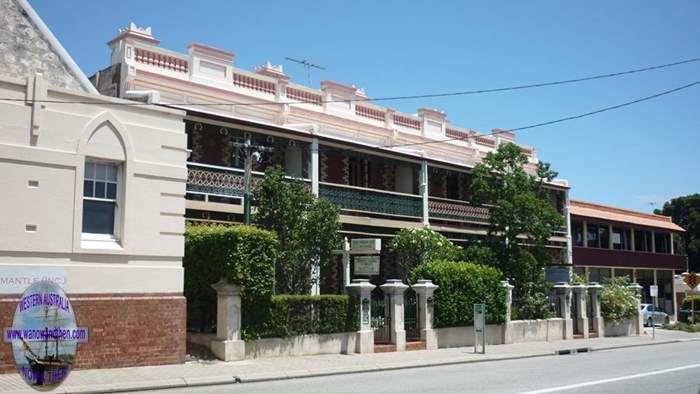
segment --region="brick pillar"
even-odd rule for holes
[[[418,314],[420,325],[420,330],[421,340],[426,342],[426,350],[433,350],[438,348],[437,337],[435,332],[433,329],[433,320],[434,316],[433,311],[433,293],[438,287],[437,285],[433,284],[431,280],[419,280],[418,283],[412,286],[418,297]]]
[[[406,345],[406,335],[404,325],[404,293],[408,286],[398,279],[389,279],[386,283],[380,286],[385,295],[389,296],[389,301],[388,305],[391,318],[391,341],[396,347],[396,351],[405,351]]]
[[[359,318],[360,323],[356,341],[356,353],[374,353],[374,332],[371,326],[371,292],[376,286],[372,285],[368,279],[355,279],[346,288],[346,292],[357,299],[360,305]]]
[[[240,339],[241,323],[241,306],[240,287],[229,283],[223,279],[218,282],[211,285],[217,292],[217,331],[216,340],[211,342],[211,349],[217,358],[226,361],[240,360],[245,358],[245,342]]]
[[[555,290],[560,302],[560,315],[563,319],[564,331],[563,335],[564,339],[573,339],[573,321],[571,317],[571,287],[567,283],[561,282],[554,286]]]
[[[573,302],[576,302],[577,308],[576,324],[578,330],[583,336],[586,340],[589,336],[589,331],[587,314],[586,297],[586,285],[580,284],[571,286],[573,293],[574,297]]]
[[[588,318],[593,320],[593,330],[597,333],[599,338],[604,337],[604,322],[601,313],[601,298],[602,286],[596,282],[591,282],[588,287],[588,293],[590,294],[591,306],[591,316]]]

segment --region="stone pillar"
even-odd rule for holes
[[[598,337],[601,338],[605,336],[604,329],[604,321],[601,312],[601,298],[602,286],[596,282],[591,282],[588,287],[588,291],[590,295],[591,305],[591,315],[588,319],[592,319],[593,330],[597,333]]]
[[[506,288],[506,312],[503,333],[503,343],[508,344],[512,343],[512,337],[511,333],[512,327],[511,321],[512,305],[512,293],[514,286],[507,281],[502,281],[502,285]]]
[[[241,324],[241,307],[240,286],[231,284],[222,278],[219,282],[211,285],[217,292],[217,327],[216,340],[212,341],[210,346],[212,351],[216,357],[224,361],[241,360],[245,358],[245,342],[240,338]]]
[[[425,342],[427,350],[433,350],[438,348],[437,336],[433,328],[433,293],[438,287],[437,285],[433,284],[431,280],[419,280],[418,283],[411,286],[416,293],[418,298],[418,316],[420,324],[420,330],[421,340]]]
[[[644,288],[637,283],[633,283],[627,287],[635,289],[637,297],[637,303],[636,307],[637,311],[636,322],[635,326],[636,328],[635,330],[637,335],[642,335],[644,332],[643,323],[643,318],[640,307],[641,307],[641,293]]]
[[[422,222],[424,226],[429,226],[429,197],[428,174],[428,167],[427,160],[423,159],[421,163],[420,178],[419,190],[421,195],[422,201]]]
[[[567,283],[561,282],[554,286],[557,296],[560,302],[560,315],[563,320],[564,331],[563,335],[564,339],[573,339],[573,321],[571,317],[571,287]]]
[[[356,353],[374,353],[374,332],[371,326],[371,292],[376,286],[372,285],[368,279],[355,279],[346,288],[346,292],[357,299],[360,305],[358,318],[360,323],[356,339]]]
[[[398,279],[389,279],[386,283],[380,286],[385,295],[389,297],[389,302],[387,306],[391,317],[391,341],[396,347],[396,351],[405,351],[406,343],[406,335],[404,325],[404,293],[408,286],[403,283]]]
[[[571,286],[572,291],[574,296],[573,302],[576,302],[577,309],[576,323],[578,331],[582,334],[584,339],[589,338],[589,330],[587,314],[586,295],[586,285],[581,284]]]

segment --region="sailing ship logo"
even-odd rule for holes
[[[16,365],[20,374],[27,384],[41,391],[54,389],[66,379],[74,363],[78,343],[87,341],[88,329],[77,327],[75,316],[71,303],[60,286],[50,281],[38,281],[29,286],[23,293],[15,311],[12,328],[5,328],[4,341],[11,342]]]

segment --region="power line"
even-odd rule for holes
[[[564,80],[546,82],[485,89],[412,95],[390,96],[375,98],[366,98],[323,100],[316,101],[316,103],[340,103],[363,102],[392,101],[431,98],[472,95],[538,88],[583,82],[587,81],[610,78],[666,68],[692,63],[700,61],[700,58],[692,58],[675,62],[618,72]],[[247,106],[308,104],[308,101],[294,101],[278,102],[262,101],[245,103],[226,101],[219,102],[195,103],[191,102],[171,103],[163,103],[163,105],[186,105],[203,106],[226,105],[234,107],[239,106]],[[37,100],[28,100],[20,98],[0,98],[0,101],[19,101],[33,103],[83,104],[116,105],[132,106],[153,105],[145,102],[116,102],[110,103],[90,101]]]
[[[424,145],[459,140],[467,140],[478,137],[487,136],[492,136],[508,132],[516,132],[554,124],[576,119],[582,118],[614,110],[646,101],[677,92],[700,84],[700,80],[685,85],[658,93],[638,99],[588,112],[580,114],[565,117],[557,119],[509,129],[505,130],[499,130],[489,133],[463,137],[457,137],[439,140],[418,142],[414,143],[398,144],[380,146],[383,148],[391,148],[409,146]]]

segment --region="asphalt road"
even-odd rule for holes
[[[700,393],[700,341],[687,342],[566,355],[504,361],[500,361],[367,373],[218,386],[194,387],[166,391],[177,393],[297,393],[312,394],[373,392],[392,393],[469,392],[508,393],[543,393],[556,392],[579,393]]]

